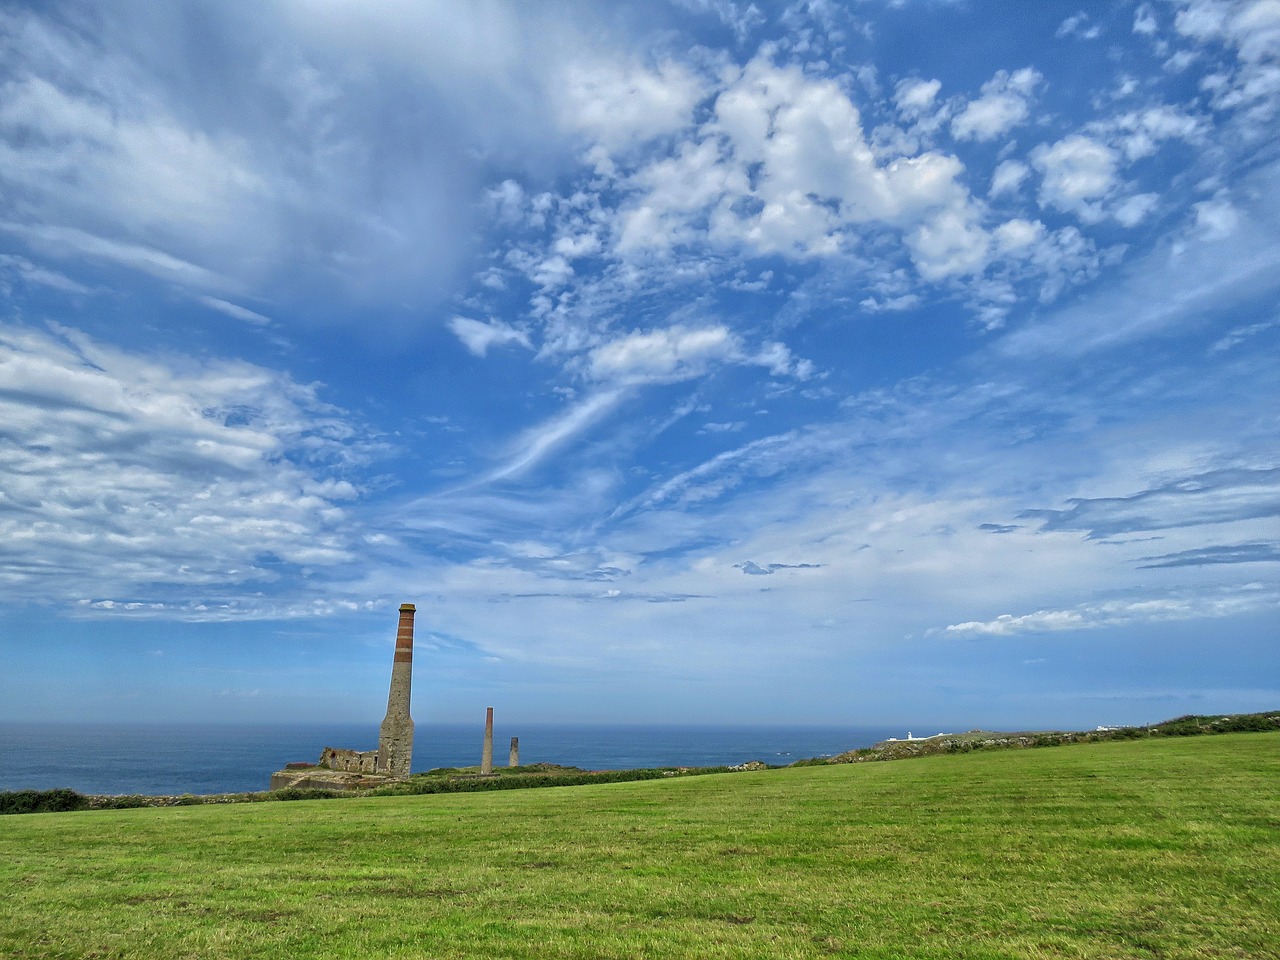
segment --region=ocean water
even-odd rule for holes
[[[292,761],[315,760],[324,746],[371,750],[377,746],[377,725],[176,725],[172,726],[0,723],[0,790],[69,788],[88,794],[208,794],[266,790],[271,773]],[[733,765],[755,760],[778,765],[861,747],[904,732],[896,729],[861,727],[736,727],[545,725],[495,727],[494,760],[498,767],[506,764],[511,736],[519,736],[521,763],[550,762],[596,770],[652,767]],[[479,764],[484,726],[417,724],[413,771]]]

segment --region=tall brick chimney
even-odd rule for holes
[[[398,777],[408,777],[410,773],[413,743],[414,726],[410,713],[413,635],[415,608],[413,604],[406,603],[400,606],[396,643],[386,716],[380,727],[377,767],[377,772]]]

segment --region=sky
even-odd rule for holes
[[[1157,0],[1103,4],[900,0],[432,3],[403,0],[193,0],[180,4],[16,0],[0,10],[0,720],[377,722],[383,714],[399,604],[418,606],[413,713],[418,723],[473,721],[491,704],[505,721],[1016,728],[1155,722],[1179,714],[1273,710],[1280,702],[1280,384],[1280,0]]]

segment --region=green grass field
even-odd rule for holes
[[[530,791],[45,814],[0,818],[0,957],[24,958],[556,957],[561,958],[878,957],[1280,957],[1280,734],[1263,733],[1073,746]]]

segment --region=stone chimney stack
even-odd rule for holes
[[[520,765],[519,756],[519,737],[512,737],[510,743],[509,767],[517,767]]]
[[[493,707],[487,707],[486,720],[481,766],[480,775],[490,775],[493,771]]]
[[[397,777],[409,777],[412,755],[414,726],[410,713],[413,637],[415,605],[401,604],[386,717],[381,723],[378,749],[377,772]]]

